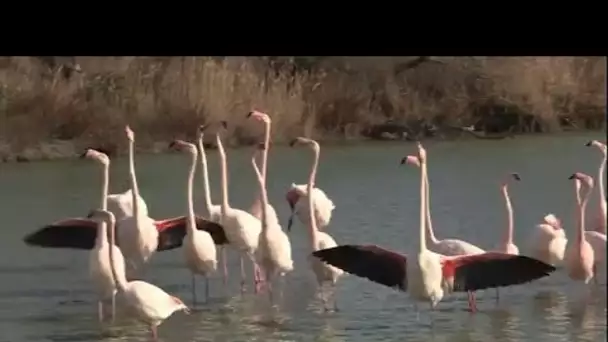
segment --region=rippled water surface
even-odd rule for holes
[[[279,309],[270,309],[265,297],[238,293],[238,260],[230,253],[230,285],[225,290],[218,274],[211,279],[211,303],[199,304],[192,315],[175,314],[158,328],[162,341],[459,341],[606,341],[606,285],[604,273],[600,277],[600,286],[588,290],[569,281],[562,271],[532,284],[502,290],[498,305],[493,290],[478,293],[478,314],[466,312],[466,296],[450,296],[440,303],[433,317],[423,305],[418,316],[408,296],[352,276],[340,279],[337,295],[340,312],[324,313],[316,299],[312,274],[305,259],[308,252],[304,227],[298,221],[291,234],[296,270],[287,277]],[[97,321],[95,301],[88,278],[88,252],[27,248],[21,241],[23,235],[45,224],[64,217],[83,215],[97,204],[100,184],[98,166],[89,161],[74,161],[0,165],[0,212],[3,219],[0,266],[0,341],[143,341],[149,338],[146,328],[130,320],[120,311],[115,324],[100,327]],[[507,172],[518,171],[523,181],[510,187],[515,213],[515,238],[522,251],[526,251],[526,237],[535,224],[549,211],[561,217],[572,236],[573,208],[573,185],[567,178],[576,170],[596,176],[601,153],[583,145],[591,138],[601,138],[601,134],[583,136],[533,137],[495,141],[427,142],[434,223],[439,238],[458,237],[488,249],[495,246],[506,223],[504,208],[498,185]],[[406,252],[415,249],[418,223],[418,171],[410,167],[399,167],[399,161],[404,155],[414,152],[414,144],[389,143],[323,147],[318,183],[337,205],[329,232],[340,243],[373,243],[398,251]],[[136,158],[139,185],[153,217],[161,218],[184,214],[185,210],[185,180],[188,162],[183,154],[157,156],[140,155]],[[304,148],[293,149],[278,147],[271,150],[269,170],[269,193],[280,218],[286,221],[289,213],[283,194],[292,182],[303,183],[309,170],[311,152]],[[155,254],[146,275],[147,280],[190,302],[190,275],[183,265],[181,249]],[[231,203],[235,207],[248,209],[254,194],[253,173],[250,166],[250,149],[228,150]],[[125,191],[127,185],[125,159],[115,159],[112,168],[111,192]],[[214,202],[219,204],[219,192],[217,156],[213,150],[209,155]],[[197,206],[202,209],[201,181],[197,179]],[[595,196],[589,208],[594,217],[597,206]],[[588,304],[584,302],[585,291],[592,291]],[[203,281],[199,281],[199,299],[204,291]]]

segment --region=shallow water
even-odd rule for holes
[[[291,234],[296,270],[287,276],[280,308],[269,309],[265,296],[239,295],[237,258],[230,252],[230,280],[228,288],[224,290],[219,273],[211,279],[211,299],[209,304],[199,304],[191,315],[176,313],[158,328],[161,341],[430,341],[606,341],[606,284],[604,274],[600,276],[601,287],[593,288],[590,303],[583,302],[586,289],[569,281],[563,271],[531,284],[502,289],[497,305],[494,290],[479,292],[477,314],[466,312],[466,296],[454,295],[444,299],[432,315],[423,305],[418,315],[407,295],[352,276],[343,277],[339,282],[337,295],[340,312],[324,313],[315,295],[313,277],[306,261],[307,249],[305,229],[298,221]],[[88,279],[88,252],[38,249],[25,246],[20,239],[27,233],[47,223],[66,217],[83,215],[98,202],[100,169],[92,161],[72,161],[1,165],[0,171],[0,213],[3,219],[2,257],[0,261],[0,341],[146,341],[149,336],[145,327],[128,319],[121,310],[115,324],[98,325],[95,301]],[[527,234],[547,212],[557,213],[571,236],[573,217],[573,185],[567,178],[575,171],[582,171],[596,177],[601,153],[584,145],[590,138],[603,139],[600,133],[571,136],[540,136],[494,141],[427,142],[434,227],[439,238],[458,237],[487,249],[496,245],[506,220],[498,184],[508,172],[519,172],[523,181],[509,186],[515,212],[515,240],[524,253]],[[317,183],[337,205],[329,232],[339,243],[373,243],[397,251],[407,252],[415,248],[418,222],[418,170],[398,165],[402,156],[415,152],[415,146],[406,142],[324,147]],[[185,180],[188,162],[183,154],[158,156],[141,155],[136,158],[139,185],[153,217],[161,219],[185,213]],[[311,152],[304,148],[276,147],[271,152],[269,170],[269,195],[282,221],[289,215],[283,194],[292,182],[305,183],[310,166]],[[156,253],[147,270],[146,279],[190,303],[190,275],[183,265],[181,250]],[[231,205],[246,209],[251,204],[255,190],[250,162],[250,149],[227,150],[229,159]],[[127,185],[125,159],[113,160],[111,192],[125,191]],[[209,154],[213,203],[219,203],[217,154],[214,150]],[[196,191],[197,203],[202,212],[202,191]],[[589,212],[595,218],[596,200],[594,195]],[[199,299],[204,295],[203,279],[198,282]]]

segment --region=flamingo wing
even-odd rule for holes
[[[97,232],[97,223],[93,220],[82,218],[70,218],[55,222],[25,236],[23,240],[27,245],[48,248],[56,248],[79,249],[90,250],[94,248]]]
[[[329,264],[346,272],[392,288],[396,288],[403,291],[407,290],[406,273],[406,256],[384,249],[375,245],[342,245],[335,247],[316,251],[311,254]]]
[[[444,278],[450,282],[454,291],[461,292],[473,291],[490,288],[504,287],[514,285],[526,283],[547,276],[556,270],[556,268],[539,260],[525,256],[494,252],[487,252],[482,254],[448,257],[443,258],[443,268]]]
[[[159,233],[157,251],[164,251],[174,249],[180,247],[186,234],[187,222],[187,216],[182,216],[154,222]],[[219,224],[201,217],[196,216],[195,219],[198,230],[202,230],[208,232],[216,245],[222,245],[228,243],[223,227]]]

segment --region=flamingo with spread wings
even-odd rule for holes
[[[501,287],[525,283],[546,276],[556,269],[552,266],[528,257],[494,252],[487,252],[475,255],[453,256],[445,256],[431,251],[427,248],[426,229],[426,201],[425,176],[426,150],[418,143],[418,156],[407,156],[402,162],[416,163],[421,165],[420,191],[419,238],[418,249],[408,257],[373,245],[345,245],[313,252],[316,257],[347,272],[402,291],[407,291],[413,300],[430,303],[432,310],[446,294],[453,291],[474,291],[482,289]]]

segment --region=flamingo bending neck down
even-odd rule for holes
[[[285,273],[293,271],[293,262],[291,252],[291,245],[288,237],[283,231],[278,223],[270,219],[271,212],[267,209],[270,208],[264,178],[256,163],[256,152],[252,158],[252,164],[260,189],[261,207],[261,219],[262,229],[259,238],[258,247],[255,254],[257,262],[264,273],[265,282],[271,304],[273,303],[273,292],[272,285],[274,277],[278,274],[283,277]],[[261,144],[260,149],[264,149],[266,144]]]
[[[219,130],[216,135],[216,139],[220,159],[221,171],[222,196],[221,213],[221,222],[229,242],[234,247],[241,252],[240,262],[241,270],[241,289],[244,290],[245,280],[244,262],[243,255],[247,255],[253,264],[255,293],[259,291],[260,281],[260,272],[254,256],[255,252],[258,247],[258,240],[261,229],[261,221],[246,211],[230,207],[228,197],[227,161]],[[225,130],[228,125],[222,120],[220,130]]]
[[[565,254],[565,264],[568,275],[571,279],[582,281],[586,284],[593,278],[594,274],[593,270],[594,262],[594,252],[591,246],[585,237],[584,227],[585,223],[585,210],[589,196],[593,189],[593,178],[583,173],[577,172],[568,178],[575,180],[575,190],[577,205],[578,216],[576,238],[568,241]],[[581,189],[581,182],[587,190],[582,200],[580,195]]]
[[[266,114],[255,110],[247,113],[247,118],[251,118],[263,122],[265,127],[264,132],[264,148],[262,154],[262,164],[261,173],[265,183],[267,179],[267,167],[268,153],[270,146],[271,124],[271,118]],[[249,211],[253,216],[261,220],[262,215],[261,208],[261,190],[259,190]],[[269,207],[267,208],[269,223],[272,224],[280,224],[274,207],[268,203]]]
[[[210,192],[209,177],[206,154],[203,141],[204,139],[204,134],[206,127],[205,125],[200,125],[197,131],[197,142],[200,153],[200,159],[201,169],[203,177],[205,210],[206,209],[208,216],[211,221],[219,224],[221,219],[221,206],[212,204]],[[221,252],[223,280],[225,286],[227,283],[228,275],[226,254],[226,250],[224,246],[218,246]]]
[[[310,248],[312,253],[309,257],[309,261],[313,272],[315,274],[318,285],[320,289],[320,296],[323,302],[325,310],[328,310],[329,297],[333,297],[333,307],[337,312],[337,301],[335,297],[335,288],[338,280],[343,274],[342,270],[327,263],[314,256],[317,251],[333,248],[337,246],[336,242],[329,234],[319,231],[316,220],[314,216],[314,204],[312,196],[308,196],[307,200],[308,204],[308,228],[310,240]],[[299,137],[290,142],[291,147],[300,144],[309,145],[314,153],[314,158],[309,177],[307,188],[308,195],[312,192],[315,182],[317,170],[319,162],[320,148],[319,144],[315,140]],[[330,285],[329,293],[326,294],[326,287]]]
[[[196,305],[196,279],[195,275],[198,274],[205,276],[205,298],[207,302],[209,298],[209,288],[208,275],[217,269],[216,248],[213,240],[211,236],[208,232],[196,229],[196,225],[193,201],[193,182],[196,169],[197,151],[196,146],[181,140],[175,140],[169,146],[169,148],[187,152],[191,157],[191,162],[187,184],[187,231],[184,240],[184,252],[187,265],[191,272],[193,306]]]
[[[115,249],[115,267],[118,271],[118,274],[124,276],[125,268],[125,261],[117,246],[108,242],[108,232],[106,222],[97,223],[97,231],[95,243],[95,247],[91,250],[89,263],[90,267],[90,275],[98,296],[98,316],[99,322],[103,322],[103,301],[111,298],[112,312],[111,320],[114,321],[115,313],[115,304],[116,284],[112,275],[109,256],[109,248]],[[109,182],[109,171],[110,161],[107,155],[101,152],[91,149],[87,149],[81,157],[92,159],[102,165],[103,169],[102,187],[100,208],[107,211],[107,201]]]
[[[116,282],[118,291],[127,305],[139,320],[147,324],[150,328],[153,340],[157,340],[157,327],[167,318],[177,311],[182,311],[189,313],[188,307],[178,298],[170,295],[158,287],[149,283],[139,280],[131,281],[127,281],[125,274],[120,274],[115,266],[114,259],[121,250],[110,248],[109,251],[110,267],[112,275]],[[105,210],[94,210],[89,215],[90,218],[100,223],[106,223],[110,229],[111,244],[114,244],[115,217],[112,213]]]
[[[492,252],[474,255],[452,256],[444,256],[430,251],[426,245],[426,203],[425,174],[426,150],[418,143],[418,156],[408,156],[402,160],[401,164],[410,163],[421,165],[420,192],[420,211],[419,242],[417,250],[408,257],[373,245],[345,245],[314,252],[313,255],[347,272],[370,280],[386,286],[408,292],[412,299],[429,303],[433,309],[447,291],[470,292],[482,289],[501,287],[525,283],[546,276],[556,269],[540,261],[528,257]]]

